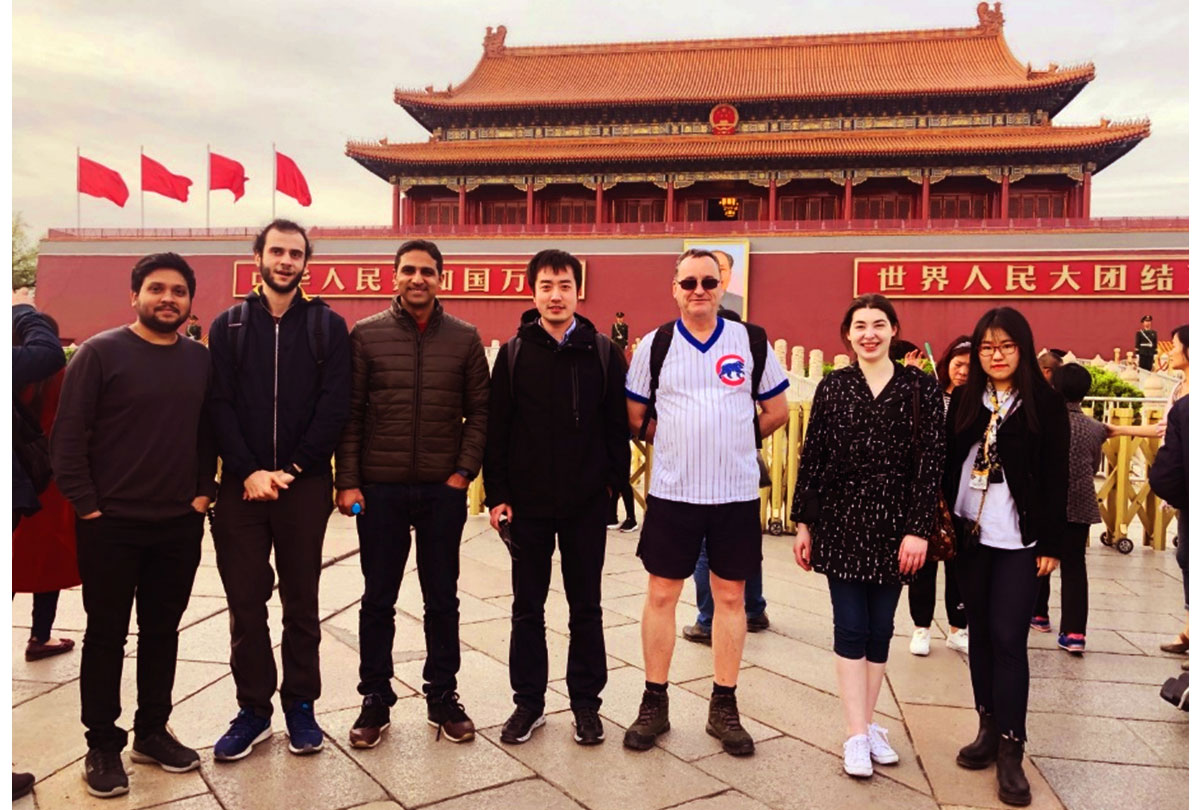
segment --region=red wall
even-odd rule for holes
[[[827,360],[843,349],[837,328],[853,293],[853,253],[783,254],[752,253],[750,280],[750,319],[765,326],[771,336],[825,351]],[[134,260],[126,256],[69,256],[44,253],[39,260],[37,304],[60,322],[62,336],[80,341],[99,331],[133,319],[129,304],[129,272]],[[1059,347],[1089,358],[1099,352],[1109,358],[1115,346],[1129,351],[1141,315],[1151,313],[1163,340],[1173,326],[1187,322],[1187,300],[1123,301],[1097,300],[1011,300],[1030,320],[1038,347]],[[662,255],[580,255],[587,263],[587,296],[579,311],[606,330],[616,310],[624,310],[633,336],[640,336],[678,314],[671,296],[672,256]],[[928,340],[937,354],[956,335],[970,332],[976,320],[991,304],[978,301],[897,300],[903,336],[919,345]],[[232,304],[233,263],[249,257],[233,254],[225,256],[187,256],[198,276],[194,310],[207,329],[216,314]],[[486,345],[493,337],[502,341],[514,332],[521,313],[533,303],[519,300],[445,300],[446,310],[477,325]],[[351,323],[386,308],[386,299],[335,299],[330,302]],[[342,258],[331,253],[322,259]]]

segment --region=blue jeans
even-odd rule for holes
[[[865,657],[871,663],[886,663],[890,644],[894,629],[894,616],[903,586],[899,584],[887,585],[845,580],[829,576],[828,581],[833,611],[834,631],[834,652],[845,659],[859,660]]]
[[[712,597],[709,567],[705,543],[701,542],[699,558],[693,576],[696,587],[698,612],[696,624],[707,629],[711,629],[714,606]],[[757,618],[765,612],[766,602],[762,594],[763,588],[761,569],[759,574],[745,581],[745,611],[748,619]]]

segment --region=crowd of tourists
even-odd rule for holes
[[[513,596],[508,663],[514,708],[499,737],[518,746],[543,725],[548,677],[545,608],[557,546],[570,616],[566,677],[575,743],[594,746],[606,738],[599,711],[607,673],[601,598],[607,529],[637,527],[629,496],[630,434],[654,443],[654,466],[636,551],[649,575],[641,627],[646,688],[622,740],[631,751],[647,751],[670,729],[669,685],[677,604],[686,580],[695,577],[700,615],[684,636],[711,644],[714,675],[705,730],[735,757],[754,754],[754,740],[741,723],[736,688],[746,633],[768,626],[762,594],[761,442],[787,421],[787,378],[762,327],[724,316],[719,258],[704,249],[688,249],[676,260],[669,287],[680,315],[643,336],[627,365],[628,325],[604,333],[576,310],[583,267],[567,251],[543,250],[526,267],[532,303],[489,368],[477,328],[446,312],[438,298],[444,261],[435,243],[414,239],[398,247],[391,306],[351,327],[323,301],[299,289],[313,248],[303,227],[276,219],[257,236],[252,253],[263,282],[211,324],[207,344],[180,337],[196,294],[196,274],[172,252],[145,256],[132,269],[130,303],[136,318],[83,342],[68,366],[47,318],[14,296],[14,384],[50,434],[47,471],[37,464],[38,437],[14,437],[14,530],[68,535],[72,576],[48,577],[29,589],[43,593],[81,584],[87,618],[80,679],[87,791],[103,798],[128,792],[119,688],[131,615],[137,606],[137,698],[131,758],[179,773],[198,768],[201,758],[168,730],[180,626],[199,563],[206,513],[230,613],[230,659],[237,705],[228,729],[212,746],[215,761],[239,761],[272,734],[273,699],[277,692],[292,754],[314,755],[326,741],[313,708],[321,696],[319,591],[324,533],[333,508],[356,521],[364,586],[359,616],[361,710],[348,735],[351,747],[372,748],[384,741],[393,705],[395,609],[415,530],[416,570],[424,601],[424,698],[435,737],[459,744],[474,739],[476,729],[459,696],[459,551],[471,481],[482,473],[490,522],[511,555]],[[856,361],[826,376],[816,389],[792,505],[797,565],[826,575],[833,609],[833,653],[847,730],[843,769],[857,778],[900,759],[875,715],[902,588],[909,584],[913,654],[928,655],[938,563],[943,560],[950,647],[968,653],[980,732],[956,759],[964,768],[996,767],[1000,799],[1021,806],[1032,798],[1022,768],[1029,683],[1026,643],[1032,616],[1047,621],[1047,576],[1063,563],[1062,647],[1083,652],[1087,602],[1083,554],[1089,525],[1099,520],[1092,483],[1105,430],[1079,410],[1089,374],[1076,364],[1041,374],[1029,323],[1011,307],[991,309],[948,347],[932,375],[918,368],[919,350],[893,362],[901,321],[888,298],[869,294],[852,301],[838,330]],[[1171,468],[1155,466],[1166,499],[1182,508],[1180,554],[1186,581],[1186,380],[1165,421]],[[54,608],[38,598],[27,658],[65,652],[69,643],[49,637]],[[277,580],[284,616],[279,679],[266,609]],[[1180,368],[1187,368],[1187,326],[1173,332]],[[28,774],[14,774],[14,796],[33,784]],[[626,498],[626,524],[615,523],[620,498]]]

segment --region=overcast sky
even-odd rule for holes
[[[205,145],[246,165],[248,193],[235,205],[227,190],[212,193],[212,226],[253,226],[268,220],[271,209],[271,143],[296,160],[307,177],[314,200],[308,209],[279,194],[277,212],[316,225],[387,225],[390,221],[390,187],[342,154],[348,139],[424,140],[428,134],[391,100],[394,88],[455,85],[467,77],[481,56],[485,27],[506,24],[508,46],[734,36],[755,36],[974,26],[977,20],[974,0],[847,0],[735,3],[724,0],[594,0],[587,2],[524,0],[413,2],[406,0],[360,0],[350,3],[309,0],[199,0],[177,4],[151,0],[15,0],[13,12],[13,205],[39,235],[48,227],[75,226],[75,150],[122,173],[132,194],[124,209],[87,195],[82,200],[83,226],[138,227],[138,149],[195,182],[187,205],[147,193],[146,227],[203,227],[205,219]],[[1185,215],[1188,211],[1187,2],[1181,0],[1010,0],[1003,4],[1006,40],[1017,59],[1038,66],[1094,61],[1097,78],[1054,120],[1067,124],[1150,117],[1152,136],[1098,176],[1094,184],[1092,215]]]

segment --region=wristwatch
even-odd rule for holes
[[[295,463],[290,463],[282,469],[282,472],[286,473],[294,477],[298,477],[300,475],[301,471]]]
[[[476,475],[462,468],[455,469],[456,474],[460,475],[468,481],[473,481]]]

